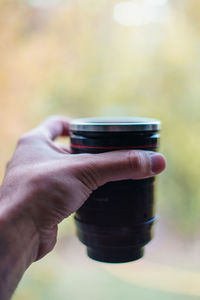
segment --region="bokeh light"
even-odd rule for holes
[[[166,0],[148,0],[138,1],[134,0],[132,1],[128,1],[120,2],[115,5],[114,10],[113,16],[116,22],[117,22],[121,25],[128,26],[142,26],[153,23],[165,23],[167,20],[169,14],[169,10],[168,3]]]

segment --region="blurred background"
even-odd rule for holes
[[[53,114],[60,114],[72,117],[105,116],[143,116],[161,119],[163,124],[161,150],[167,158],[168,164],[167,170],[159,177],[157,192],[157,207],[159,219],[155,227],[155,238],[146,248],[145,258],[133,263],[114,265],[98,263],[87,258],[84,246],[76,239],[73,216],[64,221],[60,226],[58,243],[54,251],[42,260],[32,265],[23,278],[13,298],[15,300],[24,300],[105,299],[118,300],[123,299],[158,300],[200,299],[200,132],[200,0],[194,0],[94,0],[0,0],[0,135],[1,139],[0,160],[0,177],[3,178],[6,163],[14,151],[16,142],[20,135],[34,127],[45,118]]]

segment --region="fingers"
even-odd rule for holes
[[[77,166],[77,170],[76,171],[80,179],[93,189],[110,181],[115,181],[129,179],[139,179],[151,177],[161,172],[165,169],[166,164],[165,159],[161,154],[153,152],[148,151],[136,150],[127,150],[125,151],[117,151],[98,154],[92,155],[93,154],[79,155],[80,162]]]
[[[62,136],[69,136],[69,127],[70,119],[63,116],[54,116],[50,117],[40,124],[35,130],[36,132],[41,134],[41,135],[45,136],[50,139],[53,140],[57,137]]]

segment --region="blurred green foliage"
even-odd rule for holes
[[[0,115],[1,154],[0,161],[2,179],[6,162],[11,157],[18,136],[36,125],[46,117],[52,114],[62,114],[73,117],[131,115],[152,117],[161,119],[163,123],[161,150],[167,157],[168,166],[166,171],[159,180],[158,204],[160,213],[166,221],[173,229],[186,238],[196,237],[200,227],[200,176],[199,172],[200,162],[200,83],[200,60],[199,56],[200,42],[199,34],[200,26],[200,0],[169,0],[169,20],[164,23],[133,27],[120,26],[113,18],[113,9],[118,0],[67,0],[59,1],[55,6],[33,6],[34,1],[22,0],[0,0],[0,102],[1,106]]]

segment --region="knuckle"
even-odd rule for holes
[[[133,151],[129,151],[128,156],[129,165],[133,172],[140,176],[145,177],[149,177],[147,176],[151,175],[151,164],[148,153],[145,151],[135,150]]]
[[[32,130],[28,132],[23,134],[24,135],[21,135],[17,143],[17,146],[21,146],[28,145],[34,142],[38,142],[40,136],[38,134],[35,130]]]
[[[24,133],[26,134],[21,135],[18,141],[17,145],[20,146],[18,145],[23,145],[27,143],[30,139],[30,137],[28,133]]]
[[[128,154],[128,163],[131,169],[135,172],[140,172],[142,170],[143,166],[143,159],[140,151],[136,150],[132,151],[129,151]]]

